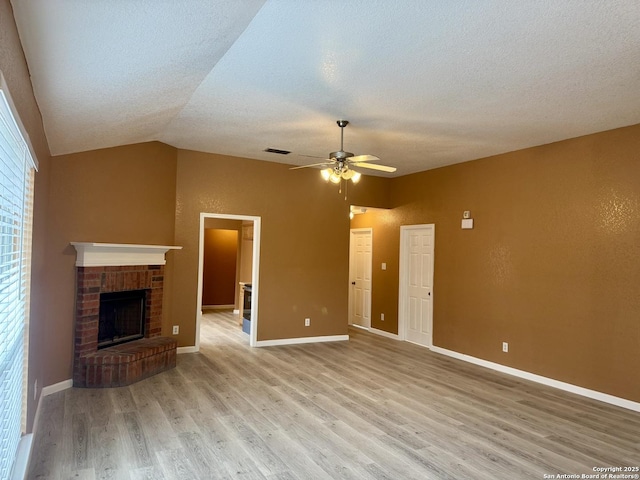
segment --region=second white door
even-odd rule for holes
[[[370,328],[371,324],[371,294],[372,272],[372,229],[368,228],[364,229],[352,229],[350,232],[350,263],[349,274],[350,278],[349,301],[349,323],[366,328]]]
[[[433,280],[434,236],[434,225],[401,226],[401,269],[400,273],[401,291],[401,320],[404,326],[406,340],[425,346],[431,346],[432,342]]]

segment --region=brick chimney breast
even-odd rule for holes
[[[78,253],[76,264],[76,298],[73,383],[75,387],[86,387],[93,388],[125,386],[174,367],[176,363],[177,340],[161,336],[162,326],[162,303],[164,278],[165,252],[182,247],[115,244],[104,244],[72,242]],[[144,338],[98,350],[98,330],[101,294],[130,290],[145,290],[146,302],[144,325]]]

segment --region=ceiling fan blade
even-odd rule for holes
[[[354,162],[362,162],[377,161],[381,160],[379,158],[373,155],[356,155],[358,156],[349,157],[348,160],[353,163]]]
[[[328,166],[333,164],[334,162],[327,160],[327,161],[320,163],[310,164],[301,166],[291,167],[290,170],[300,169],[304,168],[322,166]]]
[[[396,167],[392,167],[383,165],[371,164],[361,162],[357,162],[353,163],[352,161],[351,165],[357,167],[361,168],[365,168],[391,173],[397,171]]]

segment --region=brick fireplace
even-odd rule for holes
[[[162,304],[164,277],[165,252],[176,247],[83,243],[73,243],[78,253],[76,265],[76,308],[74,366],[73,382],[75,387],[88,387],[93,388],[126,386],[150,376],[175,367],[176,363],[177,340],[161,336],[162,324]],[[145,300],[143,338],[104,348],[98,349],[98,331],[101,295],[134,290],[144,291]]]

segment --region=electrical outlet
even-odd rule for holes
[[[507,352],[509,351],[509,346],[508,342],[503,342],[502,345],[502,351],[506,353]]]
[[[384,313],[381,313],[380,316],[380,320],[383,321],[385,320],[385,316]]]
[[[175,335],[179,334],[179,326],[174,324],[172,332],[174,336]]]
[[[310,318],[305,318],[305,325],[306,327],[310,326]]]

